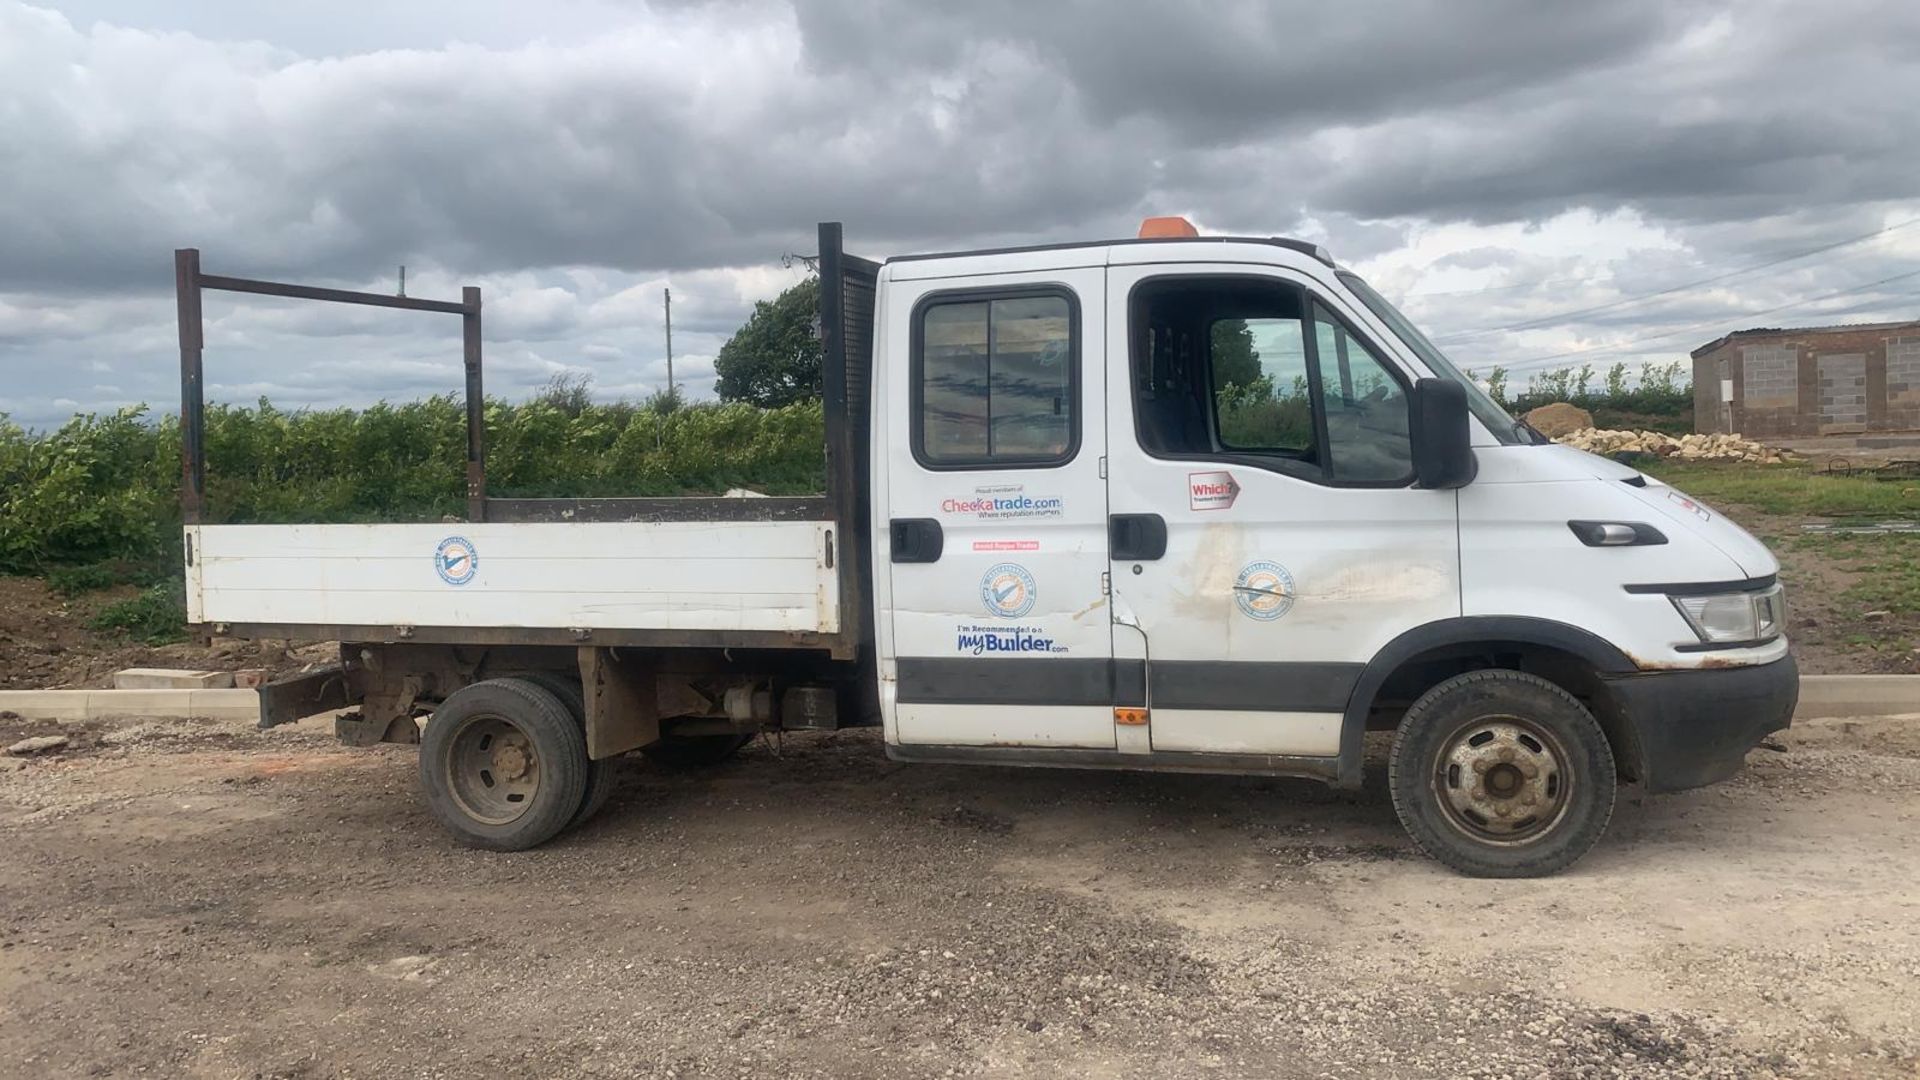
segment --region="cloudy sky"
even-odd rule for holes
[[[1920,317],[1920,9],[1912,0],[1621,0],[1579,5],[1516,0],[1380,0],[1358,5],[1222,0],[913,3],[908,0],[410,0],[406,3],[96,0],[0,6],[0,411],[29,426],[51,426],[75,411],[178,401],[170,251],[197,245],[208,271],[391,291],[403,263],[411,295],[457,298],[462,283],[485,290],[489,391],[521,397],[558,372],[586,372],[602,396],[641,396],[665,383],[660,289],[674,288],[676,371],[697,396],[711,392],[711,356],[752,305],[797,279],[782,253],[812,253],[814,221],[844,219],[851,249],[867,254],[1130,235],[1144,214],[1186,213],[1206,231],[1316,239],[1403,305],[1467,367],[1516,369],[1669,360],[1732,328]],[[299,406],[409,398],[459,387],[457,319],[209,294],[209,396]]]

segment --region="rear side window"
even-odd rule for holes
[[[1057,464],[1070,459],[1076,446],[1077,314],[1070,297],[1058,292],[1011,295],[955,295],[922,304],[916,311],[914,329],[914,450],[925,466],[954,468]]]

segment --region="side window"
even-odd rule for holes
[[[1326,309],[1294,287],[1273,281],[1241,278],[1197,278],[1150,282],[1137,290],[1131,304],[1135,401],[1139,438],[1144,449],[1161,456],[1245,458],[1275,470],[1326,483],[1395,483],[1411,478],[1408,395],[1391,367]]]
[[[1409,425],[1410,408],[1407,391],[1383,362],[1320,304],[1313,305],[1318,374],[1326,422],[1329,467],[1333,480],[1353,482],[1383,482],[1404,479],[1412,473]]]
[[[1303,326],[1298,318],[1236,318],[1213,320],[1209,335],[1211,375],[1218,438],[1222,448],[1238,451],[1282,453],[1312,459],[1316,441]]]
[[[1048,295],[942,300],[920,307],[915,328],[916,454],[923,463],[938,466],[984,466],[1054,464],[1070,458],[1075,442],[1074,396],[1076,351],[1072,305],[1064,295]]]

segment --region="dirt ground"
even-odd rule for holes
[[[62,597],[37,578],[0,576],[0,690],[110,686],[112,673],[126,667],[162,667],[226,670],[260,668],[276,672],[298,669],[304,657],[289,657],[287,642],[220,641],[207,645],[184,643],[150,646],[86,628],[101,607],[134,594],[132,587],[121,587],[72,598]]]
[[[1920,657],[1902,647],[1915,622],[1904,615],[1874,622],[1863,621],[1861,607],[1845,595],[1863,577],[1820,550],[1803,547],[1794,541],[1803,535],[1800,516],[1771,515],[1746,506],[1727,509],[1743,526],[1766,543],[1780,563],[1780,578],[1787,590],[1789,643],[1802,674],[1908,674],[1920,672]],[[1888,638],[1891,647],[1875,650],[1878,635]],[[1862,631],[1872,631],[1876,640],[1861,641]]]
[[[1859,465],[1876,465],[1891,460],[1920,458],[1920,436],[1913,433],[1863,433],[1855,435],[1839,435],[1786,439],[1768,440],[1769,445],[1788,450],[1821,466],[1838,458],[1847,463]]]
[[[1542,881],[1486,882],[1458,878],[1413,854],[1384,798],[1280,781],[893,765],[870,730],[786,739],[694,776],[623,758],[614,802],[592,823],[535,852],[500,856],[457,848],[427,817],[415,790],[412,748],[342,749],[319,721],[260,733],[242,725],[116,722],[73,727],[0,720],[0,737],[65,732],[73,742],[61,755],[0,767],[0,1076],[366,1077],[1027,1076],[1920,1077],[1920,718],[1798,725],[1725,786],[1622,803],[1607,840],[1569,874]]]
[[[1803,674],[1920,674],[1920,614],[1898,601],[1885,607],[1859,597],[1854,590],[1875,574],[1905,582],[1899,589],[1910,589],[1916,571],[1911,557],[1914,541],[1909,535],[1860,536],[1851,555],[1839,546],[1845,539],[1811,537],[1801,527],[1805,517],[1771,514],[1738,505],[1724,509],[1770,547],[1780,564],[1780,578],[1787,591],[1789,644]]]

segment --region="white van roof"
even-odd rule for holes
[[[886,259],[890,279],[902,280],[1063,269],[1158,262],[1245,262],[1290,264],[1305,256],[1332,269],[1334,262],[1323,247],[1309,242],[1279,237],[1181,236],[1137,238],[901,255]]]

